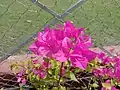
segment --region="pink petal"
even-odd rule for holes
[[[18,77],[17,82],[21,82],[22,78],[20,77]]]
[[[72,47],[72,41],[67,37],[65,37],[62,42],[62,46],[64,54],[65,52],[67,55]]]
[[[55,34],[57,40],[63,40],[65,36],[64,35],[64,31],[62,30],[54,30]]]
[[[84,57],[80,56],[82,55],[76,54],[72,54],[70,57],[70,59],[72,63],[73,66],[80,68],[84,70],[85,70],[88,64],[88,60]]]
[[[97,55],[98,54],[90,50],[83,50],[82,53],[82,55],[88,59],[88,61],[94,60],[96,57]]]
[[[29,48],[33,53],[38,54],[38,48],[34,42],[33,44],[29,46]]]
[[[54,56],[56,59],[57,60],[61,62],[63,62],[67,61],[67,57],[65,55],[62,50],[59,50]]]
[[[47,53],[48,55],[49,49],[48,47],[39,47],[38,51],[39,55],[43,55],[41,56],[46,57]]]
[[[112,90],[118,90],[120,89],[116,89],[113,85],[111,89]]]
[[[42,79],[46,77],[47,73],[46,72],[41,70],[39,74],[40,78]]]
[[[25,85],[27,81],[28,80],[24,79],[21,81],[23,85]]]
[[[68,21],[66,22],[65,23],[64,28],[64,32],[67,37],[72,38],[70,37],[75,37],[76,28],[75,27],[72,22]]]
[[[33,60],[33,64],[39,64],[39,61],[37,60]]]

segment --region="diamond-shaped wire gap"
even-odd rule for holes
[[[41,30],[44,30],[44,27],[45,27],[49,25],[49,27],[51,27],[52,28],[54,25],[59,22],[59,23],[62,23],[56,19],[51,18],[51,20],[48,20],[46,23],[46,24],[44,24],[44,27],[40,28],[37,29],[36,33],[34,31],[31,36],[29,36],[24,40],[22,42],[19,42],[19,46],[16,47],[14,48],[12,48],[12,51],[11,51],[12,53],[10,53],[11,55],[26,55],[26,54],[29,54],[29,48],[28,47],[31,45],[32,42],[33,42],[35,36],[36,37],[37,32],[41,31]],[[7,53],[9,55],[9,53]],[[13,52],[14,52],[14,53]]]
[[[83,4],[85,1],[80,1],[75,4],[76,4],[64,12],[63,14],[61,14],[62,18],[63,18],[72,12],[73,10],[80,6],[81,4]],[[60,23],[63,24],[63,22],[61,22],[56,19],[55,18],[50,21],[50,23],[47,24],[51,27],[56,27],[57,25],[60,24]],[[20,50],[17,52],[18,54],[21,53],[22,54],[21,52],[23,52],[23,54],[25,54],[25,52],[24,52],[24,48]],[[25,50],[26,50],[26,53],[28,51],[28,46],[24,46],[26,48]],[[30,44],[28,43],[28,45]],[[54,25],[54,24],[56,24]],[[49,24],[50,24],[50,25]]]
[[[120,11],[118,7],[116,9],[116,4],[112,4],[113,0],[106,0],[104,3],[104,0],[90,0],[88,1],[75,11],[69,15],[69,16],[64,19],[67,20],[71,20],[78,26],[82,26],[88,29],[86,31],[91,34],[92,37],[95,42],[93,42],[97,45],[95,46],[103,45],[112,44],[116,44],[120,42],[120,29],[119,31],[120,26],[118,25],[120,20],[118,13],[120,13]],[[114,41],[117,40],[116,42]]]
[[[15,0],[8,0],[10,1],[3,0],[2,2],[1,0],[0,6],[2,6],[6,8]]]
[[[5,12],[6,8],[6,6],[1,4],[0,5],[0,16]]]
[[[67,9],[77,2],[79,0],[48,0],[50,1],[46,0],[38,0],[42,3],[56,12],[61,14]]]
[[[0,6],[6,8],[3,10],[1,9],[0,17],[1,19],[3,15],[7,12],[8,12],[9,8],[17,1],[15,0],[10,0],[10,2],[8,3],[4,1],[1,2]]]
[[[2,49],[2,52],[0,52],[0,56],[2,56],[8,52],[14,47],[18,45],[23,42],[23,41],[29,37],[38,30],[39,30],[39,28],[43,27],[44,23],[45,23],[52,18],[52,16],[44,11],[42,10],[31,2],[26,3],[24,2],[26,1],[22,0],[18,2],[18,0],[9,8],[9,9],[3,16],[2,20],[1,18],[0,27],[0,35],[1,33],[0,40],[0,49]],[[25,3],[26,6],[22,5]]]
[[[19,85],[15,76],[12,74],[1,72],[0,73],[0,88],[5,88],[10,87],[8,88],[13,87],[18,87]]]
[[[13,54],[13,57],[14,55],[26,55],[27,56],[27,54],[30,54],[31,52],[29,50],[29,46],[34,42],[34,39],[32,40],[24,46],[19,50]],[[64,25],[64,23],[60,21],[55,21],[55,22],[53,22],[52,24],[50,24],[51,22],[49,23],[49,21],[48,22],[46,22],[46,25],[48,23],[50,28],[52,29],[54,28],[57,28],[57,25],[61,24],[61,25]],[[34,32],[33,34],[35,34]],[[43,30],[44,31],[44,29]],[[51,20],[50,20],[51,21]]]

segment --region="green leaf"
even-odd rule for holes
[[[59,88],[61,90],[66,90],[66,88],[61,86]],[[58,90],[58,88],[59,87],[53,87],[52,90]]]
[[[39,84],[42,85],[46,85],[46,82],[41,80],[40,80]]]
[[[55,68],[55,75],[58,75],[60,71],[60,69],[59,68]]]
[[[94,83],[93,82],[92,87],[96,87],[95,88],[99,86],[97,83]]]
[[[102,86],[109,90],[111,90],[112,85],[109,83],[102,83]]]
[[[58,90],[58,87],[53,87],[52,90]]]
[[[70,76],[71,80],[73,80],[79,82],[75,76],[73,72],[70,72]]]
[[[53,73],[51,72],[54,72],[50,69],[49,68],[48,72],[51,76]]]
[[[39,82],[40,79],[39,74],[38,76],[37,74],[36,78]]]

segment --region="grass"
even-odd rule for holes
[[[75,22],[78,27],[80,25],[85,27],[88,28],[87,32],[91,34],[92,37],[95,42],[96,47],[97,46],[101,45],[105,45],[118,44],[120,43],[120,0],[88,0],[83,6],[79,8],[70,15],[65,19],[70,19]]]
[[[17,46],[24,41],[34,33],[40,30],[46,22],[47,22],[54,17],[43,10],[42,10],[37,6],[34,4],[29,0],[0,0],[0,56],[2,56],[5,54],[9,51],[14,47]],[[71,20],[78,26],[82,26],[87,28],[87,32],[91,34],[92,37],[95,42],[95,46],[96,45],[117,44],[120,43],[120,0],[88,0],[87,2],[70,14],[63,20]],[[62,13],[69,7],[78,0],[39,0],[53,10],[60,14]]]

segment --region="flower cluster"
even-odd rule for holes
[[[103,55],[99,54],[97,55],[99,55],[98,58],[99,56],[100,65],[98,65],[96,70],[93,70],[96,76],[100,76],[98,75],[103,76],[107,76],[113,78],[113,77],[120,78],[120,74],[119,70],[120,64],[120,58],[116,57],[111,57],[104,54]]]
[[[104,54],[105,53],[101,53],[97,55],[99,56],[98,57],[99,65],[98,65],[94,68],[92,72],[93,72],[96,77],[97,75],[97,78],[101,78],[105,80],[105,83],[108,83],[107,81],[109,80],[109,83],[115,83],[114,84],[110,86],[113,86],[110,88],[114,88],[112,87],[116,84],[119,84],[120,82],[120,58],[116,56],[112,57],[109,56]],[[111,90],[117,90],[119,89],[115,89],[115,86],[114,89],[110,89]],[[109,90],[107,89],[102,89],[105,90]]]
[[[67,77],[72,76],[72,80],[78,81],[77,80],[74,75],[74,74],[70,73],[76,71],[79,69],[79,71],[86,71],[93,74],[95,77],[96,78],[100,79],[103,87],[102,90],[117,90],[115,86],[116,86],[119,84],[120,80],[120,58],[116,57],[111,57],[107,55],[104,53],[97,53],[89,49],[92,45],[93,44],[91,39],[90,36],[85,34],[85,28],[80,27],[80,28],[75,27],[71,21],[67,21],[64,25],[58,25],[58,27],[52,29],[50,28],[44,28],[46,29],[42,32],[39,32],[37,37],[34,42],[30,45],[29,49],[34,53],[36,57],[31,61],[30,62],[30,67],[24,68],[25,71],[21,73],[21,72],[17,75],[18,81],[18,82],[22,82],[24,84],[26,83],[26,79],[32,80],[36,82],[35,78],[40,79],[46,80],[50,79],[51,81],[51,78],[55,80],[52,81],[59,80],[58,82],[60,82],[60,77],[64,75]],[[29,77],[23,77],[27,72],[28,76]],[[68,76],[67,76],[68,74],[72,74]],[[108,87],[105,86],[108,85]]]
[[[25,71],[20,71],[17,76],[17,82],[21,83],[25,85],[27,81],[24,75],[25,75]]]
[[[71,21],[67,21],[64,25],[59,28],[49,29],[51,28],[46,28],[44,32],[39,32],[38,35],[37,40],[29,47],[32,52],[37,55],[42,57],[46,58],[46,57],[50,59],[50,58],[54,58],[56,60],[60,62],[64,62],[69,61],[71,62],[72,66],[80,68],[84,70],[85,70],[88,64],[88,62],[96,58],[96,53],[88,49],[92,44],[90,36],[84,34],[84,28],[76,28]]]

